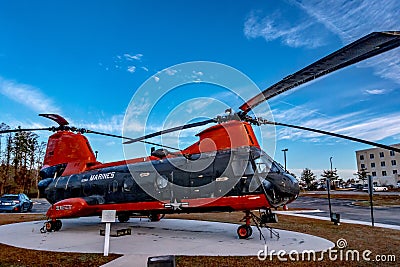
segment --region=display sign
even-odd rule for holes
[[[102,213],[102,218],[101,222],[106,223],[111,223],[116,221],[116,210],[103,210]]]

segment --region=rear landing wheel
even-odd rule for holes
[[[239,226],[237,230],[238,237],[241,239],[245,239],[250,237],[252,234],[252,229],[250,225],[248,225],[244,224],[244,225]]]
[[[52,221],[47,221],[44,226],[46,232],[58,231],[62,228],[62,224],[61,220],[56,220]]]
[[[161,220],[164,216],[163,216],[160,214],[153,214],[153,213],[148,216],[148,217],[151,222],[156,222]]]
[[[123,223],[128,221],[130,218],[131,217],[127,214],[119,214],[118,217],[118,221]]]

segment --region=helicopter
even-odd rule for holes
[[[47,130],[55,132],[49,137],[38,184],[38,189],[51,205],[46,214],[45,231],[59,231],[62,227],[61,219],[69,218],[101,215],[103,210],[115,210],[119,222],[127,222],[131,216],[148,216],[151,221],[159,221],[165,214],[182,213],[224,212],[244,211],[243,224],[238,227],[237,234],[240,239],[246,239],[252,235],[251,221],[261,226],[277,222],[277,217],[273,210],[287,205],[297,198],[300,190],[298,180],[261,149],[252,126],[271,125],[289,127],[319,133],[396,151],[400,153],[400,149],[369,141],[326,131],[272,121],[249,115],[255,107],[273,97],[330,73],[400,46],[400,31],[389,32],[373,32],[353,42],[277,82],[241,105],[236,112],[231,109],[227,110],[225,115],[198,122],[190,123],[134,138],[99,132],[88,129],[72,127],[66,119],[57,114],[38,114],[55,122],[59,125],[45,128],[5,130],[0,133]],[[88,140],[84,134],[95,134],[123,139],[126,146],[137,141],[162,148],[157,149],[153,148],[150,155],[137,158],[105,163],[98,162]],[[199,140],[182,150],[171,152],[173,148],[148,141],[148,139],[165,134],[211,124],[215,124],[197,134]],[[260,210],[259,216],[254,214],[252,210]]]

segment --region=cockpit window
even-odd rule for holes
[[[256,167],[256,172],[259,173],[267,173],[271,172],[276,173],[283,173],[285,172],[281,165],[280,164],[276,162],[265,153],[263,151],[263,153],[255,159],[254,160]]]
[[[259,173],[268,173],[271,167],[272,162],[266,157],[263,156],[265,155],[260,155],[262,156],[254,160],[256,165],[256,172]]]
[[[273,163],[270,171],[276,173],[283,173],[285,172],[283,168],[278,163],[274,161]]]

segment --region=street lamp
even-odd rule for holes
[[[285,171],[287,171],[287,167],[286,156],[286,152],[289,150],[286,148],[282,150],[284,153],[284,163]]]

